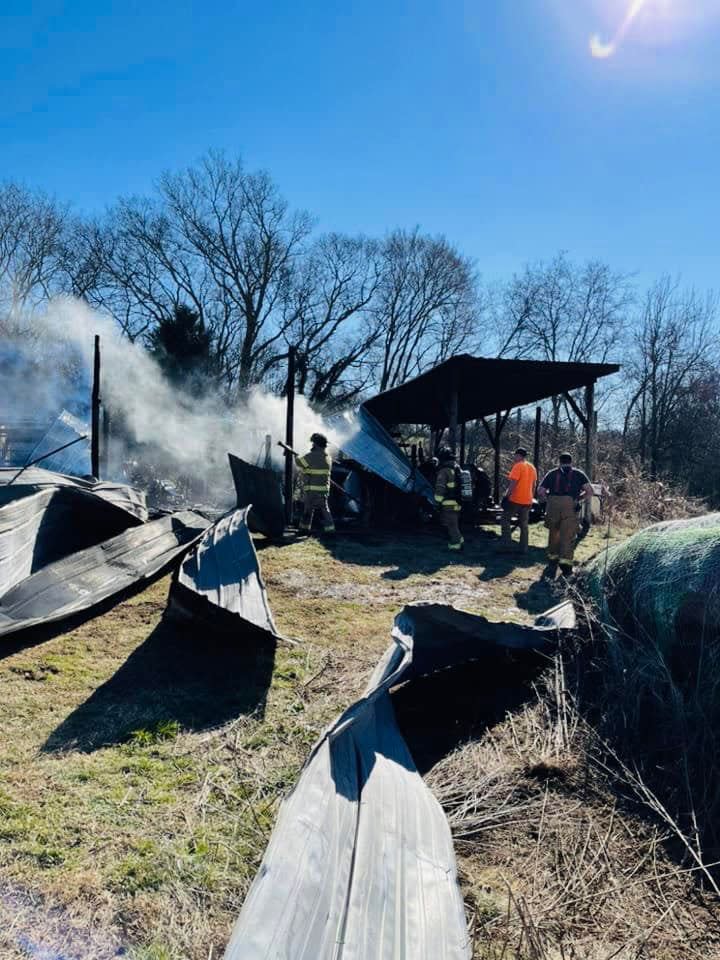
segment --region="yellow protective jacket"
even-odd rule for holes
[[[304,456],[297,458],[297,464],[303,472],[305,479],[304,493],[316,493],[328,495],[330,490],[330,480],[332,461],[326,451],[318,447],[314,447],[311,451]]]
[[[445,510],[460,511],[461,507],[458,498],[460,492],[457,488],[455,466],[445,466],[440,469],[437,474],[435,486],[435,502],[438,507]]]

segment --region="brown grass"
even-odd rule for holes
[[[9,644],[0,663],[0,957],[26,956],[22,937],[32,937],[85,960],[105,960],[120,943],[131,960],[217,960],[263,853],[281,797],[290,789],[316,736],[359,693],[388,641],[393,615],[412,600],[452,601],[493,618],[527,621],[557,598],[551,586],[541,580],[543,529],[532,530],[532,555],[522,564],[495,554],[495,537],[477,535],[461,558],[450,558],[441,540],[428,535],[342,539],[331,548],[312,540],[283,547],[263,546],[260,554],[274,615],[282,633],[301,642],[262,652],[238,639],[227,644],[163,620],[168,578],[85,623],[41,642]],[[701,907],[671,906],[680,894],[693,890],[691,874],[678,873],[662,894],[647,878],[674,869],[662,856],[662,832],[620,811],[600,772],[588,765],[585,733],[568,716],[561,727],[544,696],[441,761],[428,778],[446,806],[453,825],[478,958],[549,958],[573,947],[565,956],[606,957],[599,951],[583,953],[593,935],[619,945],[640,932],[666,952],[617,954],[669,958],[672,924],[694,938]],[[634,916],[623,921],[617,885],[631,884]],[[598,550],[607,531],[595,529],[579,548],[581,558]],[[587,891],[601,899],[582,900]]]

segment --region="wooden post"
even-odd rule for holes
[[[296,350],[295,346],[290,346],[288,353],[288,366],[286,392],[287,403],[285,443],[291,448],[294,444],[294,412],[295,390],[295,372]],[[284,478],[285,512],[286,524],[290,525],[293,521],[293,473],[294,461],[293,456],[289,451],[285,451],[285,471]]]
[[[541,433],[541,422],[542,412],[540,407],[537,407],[535,417],[534,446],[534,458],[533,463],[538,474],[540,478],[540,468],[539,464]]]
[[[458,437],[457,435],[458,429],[458,393],[457,388],[453,389],[450,397],[449,418],[449,445],[456,453]]]
[[[91,474],[100,480],[99,450],[100,446],[100,372],[101,368],[100,359],[100,336],[95,334],[94,342],[93,382],[91,404]]]
[[[272,463],[271,451],[272,443],[272,437],[270,434],[266,434],[265,439],[265,446],[264,465],[265,469],[271,469]]]
[[[466,448],[466,425],[464,421],[460,427],[460,465],[464,466],[465,462]]]
[[[494,450],[494,498],[496,504],[500,499],[500,445],[502,426],[500,410],[495,415]]]
[[[107,407],[104,403],[102,406],[102,442],[101,451],[102,455],[100,459],[100,468],[104,477],[108,477],[110,464],[110,418]]]
[[[586,386],[585,393],[585,419],[586,441],[585,466],[585,471],[589,479],[592,480],[595,466],[595,424],[596,420],[594,406],[594,381]]]
[[[518,408],[517,413],[517,432],[516,447],[520,447],[522,443],[521,431],[522,429],[522,412],[520,408]]]

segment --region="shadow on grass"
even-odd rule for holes
[[[88,700],[73,711],[49,737],[42,749],[51,752],[72,749],[89,753],[101,747],[125,741],[134,730],[151,730],[168,721],[176,722],[182,729],[199,730],[215,727],[242,714],[263,713],[274,666],[275,642],[266,635],[249,628],[232,635],[190,622],[166,617],[131,655],[111,679],[96,690]]]
[[[546,552],[543,548],[530,546],[526,555],[519,552],[503,552],[498,548],[492,552],[486,567],[478,577],[479,580],[486,582],[507,577],[516,569],[534,567],[545,562]]]
[[[486,730],[502,721],[508,712],[516,710],[537,697],[532,684],[547,666],[547,657],[530,651],[494,651],[473,662],[467,662],[431,675],[410,681],[392,692],[391,698],[399,727],[420,773],[424,775],[436,764],[464,742],[480,738]]]

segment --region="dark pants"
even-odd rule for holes
[[[307,532],[311,531],[313,516],[316,510],[320,513],[323,531],[329,533],[335,530],[334,522],[328,506],[327,496],[320,493],[311,492],[304,495],[303,506],[303,515],[298,529]]]
[[[521,505],[508,502],[503,510],[502,525],[502,540],[504,544],[509,545],[512,540],[512,517],[517,516],[520,532],[520,539],[519,544],[520,550],[524,553],[528,552],[529,530],[528,525],[529,519],[530,505]]]

